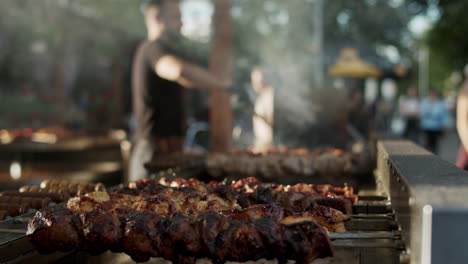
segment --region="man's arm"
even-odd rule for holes
[[[457,102],[457,122],[456,120],[457,130],[459,135],[462,143],[466,150],[468,150],[468,83],[465,83],[463,88],[462,88],[459,96]]]
[[[220,79],[206,69],[197,65],[188,62],[174,55],[165,54],[155,45],[150,52],[149,59],[154,68],[155,72],[161,77],[165,79],[177,82],[188,88],[193,88],[213,90],[223,90],[229,88],[232,82]]]
[[[189,63],[173,55],[164,55],[158,59],[155,64],[155,70],[158,75],[166,79],[177,82],[188,88],[210,89],[227,89],[232,84],[228,81],[225,81],[218,78],[207,70],[201,67],[191,63]]]

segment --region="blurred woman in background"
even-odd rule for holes
[[[267,80],[265,70],[259,67],[255,67],[251,73],[251,84],[253,89],[257,95],[255,102],[255,105],[253,119],[253,129],[255,138],[254,149],[255,152],[262,152],[266,151],[273,146],[274,105],[274,92],[272,86]]]
[[[444,101],[439,95],[437,91],[431,90],[428,97],[423,100],[421,104],[421,127],[425,135],[425,146],[427,149],[435,154],[438,154],[438,147],[440,139],[444,131],[450,127],[451,120],[449,112],[448,112]]]
[[[465,80],[460,90],[457,102],[457,108],[456,113],[457,119],[456,123],[457,125],[457,129],[461,142],[460,149],[457,158],[456,164],[460,169],[468,170],[468,152],[467,154],[468,146],[468,65],[464,68]]]

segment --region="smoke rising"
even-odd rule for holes
[[[317,87],[317,72],[324,78],[324,68],[317,53],[322,51],[314,45],[314,33],[310,26],[310,16],[306,15],[296,5],[288,6],[290,20],[282,30],[264,37],[258,46],[258,52],[262,67],[270,72],[270,81],[275,91],[275,134],[276,144],[282,144],[294,147],[336,146],[345,141],[346,134],[342,132],[346,123],[347,112],[344,92],[326,87]]]

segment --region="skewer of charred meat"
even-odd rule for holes
[[[78,195],[83,195],[90,192],[106,190],[102,183],[93,184],[89,183],[77,183],[61,180],[45,180],[38,186],[23,186],[17,191],[4,191],[0,192],[0,217],[0,221],[10,217],[15,217],[26,213],[30,213],[43,208],[65,202],[71,197]]]
[[[78,212],[90,212],[96,209],[101,209],[114,212],[119,209],[154,212],[163,217],[170,219],[179,214],[186,215],[194,215],[205,212],[236,211],[241,209],[236,199],[231,200],[214,193],[201,193],[195,192],[191,187],[181,187],[177,188],[171,188],[159,189],[159,193],[151,195],[144,193],[142,195],[136,196],[119,193],[98,192],[84,196],[77,197],[69,200],[66,207]],[[289,207],[282,206],[278,208],[286,208],[290,215],[304,215],[313,218],[330,232],[346,232],[344,224],[349,218],[340,211],[329,207],[321,206],[306,199],[300,200],[302,196],[298,198],[293,197],[283,204],[289,205]],[[270,215],[273,213],[268,209],[276,208],[275,203],[267,204],[258,203],[244,208],[244,213],[266,214]]]
[[[257,204],[276,204],[285,207],[294,211],[304,211],[313,203],[320,205],[331,207],[344,213],[348,214],[352,214],[352,205],[357,203],[358,196],[354,194],[353,188],[348,186],[342,187],[336,187],[329,185],[297,184],[292,186],[288,186],[272,183],[264,183],[257,180],[256,178],[250,177],[233,182],[229,185],[222,184],[214,181],[207,184],[194,179],[184,180],[186,179],[177,179],[173,181],[169,181],[163,177],[159,181],[159,185],[174,187],[185,187],[194,188],[201,192],[213,192],[232,199],[236,199],[241,207],[246,207]],[[137,183],[137,185],[151,184],[150,180],[143,183]]]
[[[97,255],[109,249],[115,252],[126,252],[136,261],[142,262],[147,261],[152,257],[161,257],[177,263],[194,263],[199,258],[208,258],[217,263],[223,263],[227,261],[244,261],[263,259],[277,259],[282,262],[293,259],[299,263],[309,263],[317,258],[332,256],[332,247],[326,230],[315,222],[314,218],[306,215],[296,215],[285,209],[273,206],[257,207],[242,210],[218,212],[204,212],[197,215],[186,216],[179,214],[170,219],[148,210],[138,211],[132,210],[115,214],[104,210],[94,210],[90,212],[81,212],[62,207],[48,208],[37,213],[28,226],[28,238],[39,251],[49,253],[55,250],[66,251],[76,248],[86,250]]]
[[[264,179],[275,179],[289,175],[298,175],[308,177],[328,175],[335,175],[344,176],[352,174],[354,168],[360,161],[358,156],[352,153],[337,149],[320,149],[309,151],[302,148],[297,150],[277,150],[261,154],[257,154],[246,152],[242,152],[226,154],[214,154],[208,155],[205,161],[205,165],[210,175],[215,178],[225,177],[228,175],[240,175],[243,177],[260,177]]]
[[[254,153],[250,150],[234,151],[230,153],[205,155],[185,153],[178,153],[169,155],[153,160],[146,164],[146,167],[153,170],[159,170],[180,167],[184,168],[202,166],[203,163],[212,177],[216,178],[226,176],[226,174],[242,175],[242,177],[259,177],[271,179],[279,175],[292,174],[306,176],[311,176],[329,174],[347,175],[351,173],[353,166],[359,163],[361,158],[356,154],[339,149],[331,148],[308,149],[302,148],[298,149],[278,148],[273,148],[263,153]]]

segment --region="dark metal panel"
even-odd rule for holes
[[[462,211],[451,209],[436,207],[432,208],[432,235],[431,244],[432,254],[431,263],[436,264],[455,264],[468,262],[468,232],[467,228],[468,220],[468,211]]]

